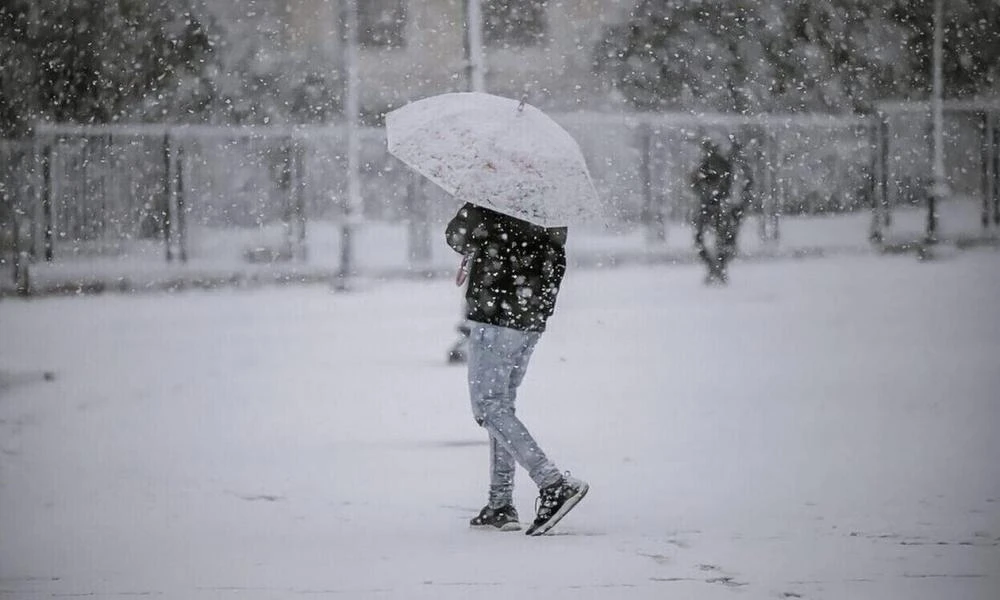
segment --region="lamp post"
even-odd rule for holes
[[[467,79],[469,91],[476,92],[485,92],[485,56],[483,48],[483,24],[481,0],[465,0],[466,18],[465,46]]]
[[[360,156],[359,126],[358,121],[360,114],[360,99],[358,63],[358,0],[342,0],[343,38],[343,46],[346,75],[346,85],[344,105],[344,113],[347,136],[347,178],[348,186],[341,231],[340,263],[334,287],[340,290],[349,290],[349,281],[354,272],[353,237],[356,222],[360,218],[361,206],[361,197],[359,176]]]
[[[943,149],[943,75],[942,71],[943,53],[943,0],[935,0],[934,6],[933,67],[933,181],[931,193],[928,200],[928,210],[926,230],[926,242],[931,245],[937,241],[937,204],[939,199],[943,199],[947,193]]]

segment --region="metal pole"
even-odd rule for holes
[[[173,254],[171,234],[172,224],[171,204],[173,191],[171,161],[171,143],[169,131],[163,135],[162,151],[163,170],[162,190],[163,196],[161,217],[162,221],[166,262],[172,262],[173,258]]]
[[[31,255],[29,250],[26,246],[26,240],[22,239],[25,216],[24,205],[26,198],[26,184],[21,180],[17,186],[6,192],[0,188],[0,202],[7,201],[11,212],[12,237],[13,279],[17,294],[24,296],[30,295],[30,281],[29,266]],[[10,164],[14,162],[13,156],[18,146],[12,146],[5,160]],[[36,146],[32,144],[32,160],[36,159]],[[26,220],[31,224],[31,217]],[[35,170],[33,165],[30,170]],[[9,177],[13,173],[8,173]]]
[[[926,239],[928,243],[936,242],[937,228],[937,201],[945,195],[945,174],[943,150],[943,75],[942,71],[943,49],[943,0],[935,0],[934,9],[933,70],[933,188],[928,201],[928,209]]]
[[[988,228],[990,223],[990,201],[992,193],[992,184],[991,169],[992,165],[991,148],[992,135],[990,113],[984,110],[982,117],[981,171],[982,180],[981,187],[982,194],[981,223],[983,229]]]
[[[485,83],[485,55],[483,45],[483,25],[481,0],[466,0],[466,27],[465,46],[467,67],[467,79],[470,92],[484,92],[486,88]]]
[[[769,152],[771,157],[769,161],[771,174],[770,187],[770,196],[769,209],[766,213],[767,232],[766,241],[773,244],[779,241],[779,216],[784,206],[785,201],[786,185],[785,179],[782,175],[784,170],[784,159],[780,141],[776,134],[769,138],[770,144]]]
[[[880,195],[881,187],[881,151],[880,147],[881,135],[881,115],[876,112],[878,121],[873,121],[868,133],[871,151],[869,166],[868,190],[870,197],[872,212],[872,219],[869,237],[870,242],[876,245],[880,245],[884,239],[882,212],[882,204]]]
[[[282,192],[282,226],[284,237],[281,252],[287,254],[289,260],[295,256],[295,251],[293,239],[294,235],[294,222],[295,200],[293,169],[292,165],[293,159],[293,149],[294,139],[291,135],[281,143],[281,168],[279,178],[279,188]]]
[[[880,113],[879,128],[880,143],[879,148],[880,173],[878,198],[882,205],[882,224],[884,228],[888,228],[892,226],[892,214],[889,194],[890,164],[890,146],[891,142],[888,116]]]
[[[19,295],[26,296],[30,294],[30,282],[29,267],[30,257],[29,253],[23,246],[23,240],[21,239],[22,227],[19,211],[15,208],[12,218],[13,232],[13,265],[14,269],[13,276],[16,291]]]
[[[296,136],[293,135],[288,139],[284,165],[285,171],[284,177],[287,187],[287,204],[285,217],[286,237],[286,245],[290,253],[290,257],[296,260],[303,260],[304,225],[303,202],[303,193],[301,177],[301,145]]]
[[[184,185],[184,149],[182,144],[178,143],[176,159],[175,187],[176,201],[176,214],[175,219],[177,226],[177,241],[180,261],[183,263],[187,263],[187,237],[186,214],[185,192]]]
[[[653,192],[652,173],[653,129],[651,124],[642,121],[638,129],[640,154],[639,172],[643,201],[642,215],[643,223],[646,227],[647,241],[654,242],[662,242],[666,240],[666,230],[662,206]]]
[[[343,0],[343,9],[345,52],[347,84],[344,113],[347,131],[348,187],[342,227],[340,264],[335,287],[339,289],[347,289],[349,279],[354,273],[353,246],[354,225],[360,214],[361,197],[359,176],[360,154],[358,123],[360,108],[358,60],[358,23],[357,0]]]
[[[52,145],[46,144],[43,149],[42,164],[43,189],[42,194],[42,224],[44,260],[48,262],[52,262],[54,255],[54,231],[55,227],[53,213],[53,183],[52,170],[53,154]]]
[[[993,222],[994,226],[1000,227],[1000,112],[993,114],[992,139],[992,176]]]
[[[297,231],[296,244],[296,257],[300,260],[306,260],[307,250],[305,244],[307,223],[306,204],[305,155],[306,149],[304,141],[294,143],[294,154],[293,170],[295,186],[295,204]]]

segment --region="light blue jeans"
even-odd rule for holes
[[[515,403],[517,390],[523,379],[531,356],[541,334],[470,321],[471,331],[469,341],[468,374],[472,411],[477,422],[490,433],[490,482],[489,505],[495,509],[512,503],[515,465],[520,464],[540,488],[557,482],[562,478],[555,465],[549,460],[520,420],[515,416]]]

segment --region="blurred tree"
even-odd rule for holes
[[[908,34],[904,28],[888,18],[886,3],[863,0],[792,0],[784,3],[780,17],[781,27],[771,32],[779,35],[768,36],[768,59],[776,72],[775,82],[770,90],[772,108],[792,111],[817,110],[833,112],[869,112],[877,100],[898,96],[897,82],[908,61]]]
[[[163,97],[183,73],[199,70],[211,48],[201,23],[193,15],[188,0],[64,0],[60,1],[8,0],[0,6],[0,87],[0,136],[24,135],[36,119],[78,122],[113,122],[125,116],[134,105],[151,97]]]
[[[721,3],[642,0],[629,15],[629,19],[608,29],[597,49],[596,65],[609,74],[629,103],[640,109],[654,110],[686,107],[719,110],[735,110],[735,103],[726,85],[737,57],[732,54],[728,39],[719,39],[717,28]]]
[[[210,52],[205,53],[200,68],[185,72],[167,94],[147,97],[141,115],[161,113],[158,118],[223,125],[255,125],[326,122],[340,116],[344,83],[337,56],[335,34],[320,43],[298,39],[299,33],[287,27],[284,17],[286,6],[282,0],[243,0],[238,3],[218,3],[201,1],[199,10]]]
[[[182,0],[5,0],[0,8],[0,137],[26,136],[36,119],[82,123],[109,123],[121,121],[171,121],[228,124],[308,123],[328,121],[339,114],[343,82],[329,48],[290,43],[278,16],[282,4],[276,0],[245,0],[237,4]]]
[[[996,0],[944,0],[944,43],[943,72],[946,97],[965,97],[1000,91],[1000,3]],[[906,29],[909,48],[906,58],[908,62],[903,90],[925,99],[932,86],[931,68],[933,37],[933,2],[924,0],[895,0],[888,11],[893,21]]]
[[[932,3],[921,0],[788,0],[778,3],[760,3],[747,0],[639,0],[623,22],[609,27],[595,51],[595,68],[608,76],[629,104],[641,109],[679,108],[739,112],[765,110],[867,112],[878,99],[925,97],[930,85],[930,49],[932,33]],[[951,97],[997,90],[1000,65],[1000,4],[994,0],[948,0],[945,60],[947,93]]]

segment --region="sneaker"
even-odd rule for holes
[[[503,507],[495,509],[489,506],[484,507],[477,516],[470,520],[470,526],[483,528],[488,527],[493,527],[502,531],[516,531],[521,529],[516,509],[512,505],[508,505]]]
[[[590,486],[585,482],[571,477],[567,474],[560,482],[541,489],[538,502],[536,519],[526,531],[526,535],[542,535],[556,525],[587,493]]]

